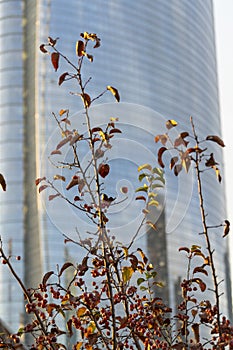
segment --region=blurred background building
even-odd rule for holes
[[[120,125],[123,132],[120,144],[125,153],[119,152],[112,156],[113,179],[119,179],[116,187],[112,185],[112,195],[120,196],[117,186],[125,183],[133,191],[136,185],[135,175],[138,166],[146,160],[137,156],[145,151],[149,162],[157,157],[153,137],[159,133],[166,119],[176,119],[182,131],[190,129],[189,118],[192,114],[199,135],[216,134],[221,135],[213,14],[213,4],[211,0],[128,1],[118,0],[71,1],[53,0],[0,0],[0,7],[0,126],[1,130],[0,149],[0,169],[7,181],[7,193],[0,193],[0,231],[5,249],[12,255],[22,255],[22,260],[14,263],[16,270],[23,278],[27,286],[37,285],[45,271],[53,269],[67,258],[67,252],[64,248],[62,233],[74,235],[78,220],[77,214],[69,211],[60,200],[49,202],[44,195],[38,195],[34,182],[37,177],[54,173],[47,158],[53,148],[55,124],[51,114],[67,107],[71,115],[77,114],[81,108],[80,100],[68,93],[78,88],[64,84],[60,88],[57,83],[59,75],[68,69],[61,63],[59,71],[55,73],[48,57],[39,51],[39,45],[46,42],[48,36],[59,37],[58,48],[75,62],[75,44],[82,31],[95,32],[101,39],[102,47],[94,52],[94,62],[86,64],[85,75],[93,77],[89,90],[92,96],[97,95],[109,84],[118,87],[123,104],[112,107],[112,96],[107,95],[99,102],[107,104],[94,107],[93,114],[100,115],[107,121],[113,111],[120,119]],[[179,246],[205,245],[202,236],[197,234],[202,230],[197,218],[199,211],[198,199],[193,178],[184,174],[178,179],[168,172],[166,176],[167,185],[163,201],[165,210],[160,210],[159,223],[160,229],[159,236],[152,232],[139,238],[138,244],[147,248],[151,258],[161,272],[161,278],[168,281],[164,293],[171,304],[176,303],[177,285],[184,271],[183,256],[177,251]],[[0,317],[11,329],[16,330],[24,313],[22,293],[4,266],[0,266]],[[226,219],[226,206],[224,183],[218,184],[214,174],[208,175],[204,190],[208,214],[209,225],[217,225]],[[223,311],[229,314],[231,310],[229,270],[227,239],[219,241],[219,234],[213,236],[218,275],[225,279],[222,288],[226,296],[222,299]],[[131,229],[135,214],[139,218],[140,208],[136,207],[133,199],[129,198],[126,211],[124,207],[113,213],[113,231],[122,230],[126,236]],[[222,150],[213,145],[217,160],[222,161]],[[69,255],[75,260],[80,256],[70,247]],[[72,219],[67,221],[67,214]],[[85,229],[85,219],[82,224]]]

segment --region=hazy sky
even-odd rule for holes
[[[220,103],[222,124],[223,138],[226,145],[224,149],[225,169],[225,173],[227,184],[227,189],[228,217],[231,223],[231,247],[233,243],[233,0],[214,0],[215,27],[218,68],[219,83]],[[233,254],[232,252],[231,262],[232,260],[231,268],[233,273]]]

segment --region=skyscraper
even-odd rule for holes
[[[71,116],[81,109],[80,101],[67,93],[67,84],[58,88],[57,81],[62,69],[55,74],[48,58],[39,51],[39,44],[46,41],[48,36],[59,37],[59,48],[75,61],[75,44],[80,32],[87,31],[97,33],[101,38],[102,48],[95,52],[94,63],[87,65],[85,75],[94,77],[90,87],[90,94],[97,94],[108,84],[118,87],[124,104],[114,107],[114,112],[119,114],[124,135],[125,153],[116,152],[112,159],[113,169],[116,160],[125,165],[126,171],[118,172],[116,167],[115,174],[130,185],[129,169],[136,170],[139,160],[135,158],[135,147],[153,155],[153,145],[146,141],[149,134],[152,138],[158,132],[161,124],[166,119],[176,119],[182,129],[189,130],[189,116],[193,115],[199,135],[221,134],[221,128],[219,112],[212,1],[190,0],[174,0],[132,1],[96,0],[90,1],[34,0],[0,1],[1,25],[0,65],[1,77],[1,89],[0,120],[2,133],[1,142],[1,172],[6,176],[8,187],[7,192],[1,195],[1,233],[5,248],[13,255],[22,255],[22,262],[15,262],[16,270],[23,276],[27,286],[37,283],[44,271],[53,268],[57,262],[63,263],[64,255],[62,232],[67,223],[61,214],[62,203],[49,203],[44,196],[38,197],[34,183],[35,178],[44,174],[51,174],[47,157],[51,150],[53,140],[54,122],[50,112],[56,112],[63,108],[69,108]],[[165,237],[169,298],[174,304],[177,283],[181,275],[182,257],[176,252],[179,246],[201,242],[201,236],[195,236],[201,229],[196,220],[198,213],[198,199],[194,189],[195,184],[191,178],[178,180],[168,173],[165,206],[166,233]],[[16,329],[19,322],[18,314],[23,313],[22,299],[15,284],[3,265],[0,271],[0,318]],[[205,188],[206,202],[211,209],[208,217],[210,225],[216,225],[224,220],[226,214],[224,184],[218,185],[214,176],[210,176]],[[217,269],[227,285],[226,265],[228,266],[226,241],[222,241],[220,246],[217,236],[215,240]],[[112,111],[112,105],[96,106],[96,113],[109,115]],[[129,227],[121,209],[122,225],[126,233]],[[147,246],[147,239],[142,235],[140,244]],[[216,151],[216,159],[222,159],[221,149]],[[111,96],[107,96],[101,102],[112,102]],[[228,302],[225,297],[222,303],[226,311]],[[75,230],[76,221],[66,230]],[[78,220],[71,212],[71,217]]]

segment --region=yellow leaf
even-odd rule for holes
[[[166,123],[167,130],[168,129],[170,129],[176,126],[177,126],[178,123],[174,120],[172,118],[170,121],[169,119]]]
[[[78,342],[75,346],[75,350],[80,350],[82,346],[83,342]]]
[[[77,316],[80,317],[84,315],[87,309],[85,308],[87,307],[80,307],[77,311]]]
[[[54,176],[54,180],[59,180],[66,181],[65,177],[61,175],[57,174],[55,175]]]
[[[125,257],[129,256],[128,255],[128,248],[124,247],[122,247],[122,248],[124,252]]]
[[[117,89],[111,86],[107,86],[107,90],[109,90],[113,95],[117,101],[118,103],[120,100],[120,96]]]
[[[144,169],[146,169],[150,171],[152,170],[152,166],[149,164],[144,164],[138,167],[138,172],[139,172]]]
[[[122,270],[122,274],[123,282],[126,283],[130,280],[134,271],[132,267],[126,266],[124,266]]]

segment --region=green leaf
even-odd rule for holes
[[[143,174],[140,174],[138,178],[140,182],[147,176],[149,175],[145,173],[141,173]]]
[[[147,193],[148,191],[148,185],[144,184],[144,185],[136,189],[135,192],[139,192],[142,191]]]
[[[148,289],[148,288],[144,286],[140,286],[140,290],[143,291],[149,290]]]
[[[138,278],[137,280],[137,284],[139,287],[142,283],[146,281],[144,278]]]
[[[165,186],[158,184],[154,184],[150,187],[153,189],[159,188],[163,188]]]

